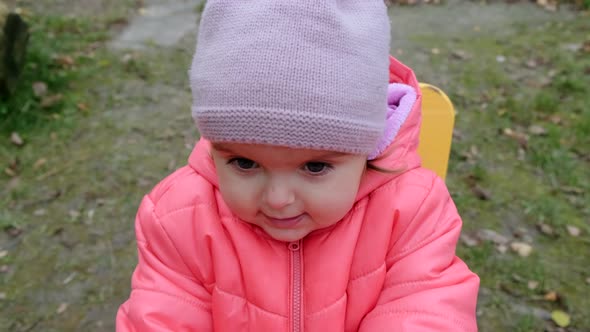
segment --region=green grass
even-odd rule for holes
[[[534,250],[530,257],[523,258],[511,253],[501,254],[489,244],[473,248],[461,247],[459,251],[473,270],[479,273],[484,287],[492,290],[493,294],[504,294],[497,299],[501,305],[484,304],[481,310],[496,312],[484,314],[479,322],[483,331],[515,330],[520,331],[538,331],[547,323],[533,315],[523,316],[509,309],[512,301],[549,311],[561,308],[572,315],[572,327],[582,331],[590,328],[590,318],[587,314],[590,302],[587,296],[590,287],[585,280],[590,274],[585,267],[590,266],[590,238],[589,211],[590,173],[589,156],[590,112],[590,54],[582,50],[574,51],[564,49],[565,44],[582,44],[590,39],[590,22],[581,17],[569,23],[549,22],[541,26],[518,26],[518,32],[505,43],[496,43],[493,38],[458,39],[448,48],[466,50],[478,61],[459,62],[449,59],[438,59],[437,65],[447,66],[454,79],[447,89],[459,112],[456,128],[465,138],[453,141],[453,159],[450,166],[449,187],[465,220],[465,232],[474,232],[483,226],[515,239],[514,232],[522,227],[531,237]],[[478,184],[492,193],[491,201],[481,201],[471,196],[465,173],[478,180]],[[480,155],[474,164],[459,160],[461,154],[473,145],[479,147]],[[514,139],[503,134],[505,127],[529,136],[525,147]],[[538,222],[552,225],[557,237],[546,236],[535,229]],[[543,292],[556,291],[565,299],[559,303],[542,300]],[[582,229],[581,237],[571,237],[567,231],[568,224]],[[536,293],[527,288],[527,280],[535,280],[541,283]],[[547,133],[539,135],[529,132],[530,125],[542,126]],[[537,66],[529,69],[525,63],[537,57]],[[498,62],[495,57],[500,54],[506,58],[506,62]],[[515,273],[519,275],[519,282],[510,279]]]
[[[48,124],[79,111],[77,104],[85,102],[79,93],[72,93],[71,84],[77,81],[87,79],[96,73],[98,66],[94,65],[95,59],[90,45],[104,41],[109,37],[102,25],[78,18],[35,16],[28,17],[31,35],[29,40],[26,64],[15,92],[9,99],[0,102],[0,115],[3,119],[0,125],[0,133],[4,136],[11,132],[27,133],[42,128],[47,128]],[[47,96],[62,94],[62,100],[48,107],[42,107],[42,98],[35,97],[32,86],[36,82],[44,82],[47,86]],[[68,57],[74,61],[72,65],[60,62],[60,57]]]

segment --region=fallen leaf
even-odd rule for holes
[[[19,170],[20,162],[19,158],[17,157],[16,157],[10,161],[9,165],[8,165],[10,169],[16,172]]]
[[[563,192],[569,194],[582,195],[584,194],[584,190],[581,188],[570,186],[562,186],[561,189]]]
[[[553,0],[537,0],[536,3],[540,6],[549,11],[556,11],[557,9],[557,3]]]
[[[168,170],[171,171],[175,169],[176,167],[176,161],[173,159],[169,161],[168,166]]]
[[[1,250],[0,253],[0,259],[1,259],[7,256],[8,255],[8,251],[6,250]]]
[[[562,118],[558,115],[554,115],[556,114],[549,116],[549,120],[554,124],[558,124],[562,123]]]
[[[75,278],[77,274],[76,272],[73,272],[65,278],[62,283],[65,285],[69,283]]]
[[[10,139],[13,144],[17,146],[22,146],[24,145],[24,141],[17,132],[12,132]]]
[[[570,225],[567,225],[566,227],[568,231],[569,234],[574,237],[578,237],[581,233],[580,229],[578,227]]]
[[[469,58],[469,56],[465,51],[461,50],[456,50],[452,52],[452,56],[457,59],[460,60],[465,60]]]
[[[544,295],[544,299],[547,301],[553,302],[557,301],[559,297],[556,291],[550,291]]]
[[[523,148],[519,148],[517,152],[517,160],[522,161],[524,161],[526,158],[526,152]]]
[[[440,50],[437,48],[432,48],[431,51],[432,54],[436,55],[440,54]]]
[[[80,212],[75,210],[70,210],[69,213],[68,213],[72,220],[73,220],[77,219],[80,215]]]
[[[570,43],[563,45],[563,49],[564,48],[569,51],[574,52],[576,52],[582,49],[582,44],[576,43]]]
[[[477,232],[477,237],[483,240],[494,242],[492,243],[503,245],[508,243],[509,239],[506,237],[492,230],[488,229],[482,229]]]
[[[539,283],[540,282],[532,280],[527,282],[529,283],[527,284],[529,289],[532,290],[536,289],[538,287]]]
[[[469,235],[465,234],[461,234],[460,238],[461,240],[465,245],[469,247],[473,247],[479,245],[479,243],[478,239]]]
[[[519,283],[525,282],[524,281],[523,277],[515,273],[514,272],[511,276],[513,280]]]
[[[547,134],[547,130],[541,126],[537,125],[531,125],[528,129],[530,134],[537,135],[545,135]]]
[[[68,308],[68,304],[66,303],[61,303],[58,308],[56,312],[58,314],[62,314],[60,313],[66,312],[64,311]]]
[[[537,67],[537,62],[533,59],[531,59],[527,61],[526,64],[527,67],[532,69]]]
[[[78,103],[77,105],[78,109],[85,112],[89,110],[89,108],[86,104],[82,103]]]
[[[130,53],[127,53],[121,58],[121,62],[125,64],[129,63],[129,62],[135,58],[135,55]]]
[[[505,136],[515,139],[519,143],[522,148],[526,148],[528,144],[529,137],[525,134],[520,132],[515,131],[510,128],[505,128],[503,132]]]
[[[555,234],[553,229],[550,225],[543,223],[539,223],[538,225],[537,223],[537,228],[544,234],[549,235],[553,235]]]
[[[75,63],[74,59],[70,56],[66,55],[58,55],[60,56],[56,56],[55,59],[56,63],[62,66],[66,67],[73,66]]]
[[[38,159],[34,164],[33,167],[34,169],[38,169],[39,168],[45,164],[46,164],[47,160],[44,158],[40,158],[42,159]]]
[[[36,82],[32,84],[33,91],[35,96],[39,98],[45,95],[47,95],[46,94],[48,90],[47,84],[43,82]]]
[[[491,199],[493,197],[492,196],[489,191],[483,188],[476,184],[475,184],[471,186],[471,190],[472,192],[478,199],[486,201]]]
[[[43,98],[41,101],[40,106],[43,108],[48,108],[53,106],[60,102],[63,98],[63,95],[61,94],[54,94],[56,95],[51,95],[43,97]]]
[[[565,327],[569,326],[570,322],[570,317],[567,313],[560,310],[556,310],[551,313],[552,320],[560,327]]]
[[[46,210],[41,208],[42,209],[38,209],[33,212],[33,215],[36,216],[42,216],[46,214]]]
[[[511,249],[519,255],[519,256],[524,257],[528,257],[531,253],[533,249],[532,246],[526,243],[522,242],[514,242],[510,244]]]
[[[11,177],[14,177],[18,174],[15,171],[10,168],[5,168],[4,171],[7,175]]]
[[[20,228],[12,225],[6,228],[5,227],[5,232],[12,237],[18,237],[24,231]]]
[[[3,192],[9,192],[18,187],[20,183],[20,178],[16,177],[13,177],[8,183],[5,187]]]

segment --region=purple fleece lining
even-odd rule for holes
[[[383,135],[379,141],[375,150],[368,156],[367,160],[372,160],[378,157],[381,153],[387,149],[394,139],[411,110],[417,98],[417,94],[414,88],[408,85],[397,83],[391,83],[388,87],[387,102],[388,100],[388,109],[386,117],[386,126]]]

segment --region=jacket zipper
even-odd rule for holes
[[[302,254],[301,241],[289,243],[288,247],[291,252],[291,262],[292,284],[292,323],[292,332],[299,332],[303,331],[302,308],[302,300],[303,294],[302,290],[303,286],[302,261]]]

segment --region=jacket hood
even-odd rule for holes
[[[416,91],[416,99],[393,140],[371,163],[377,167],[394,171],[393,173],[386,173],[373,170],[368,170],[361,181],[356,201],[360,200],[379,187],[397,177],[401,174],[415,168],[420,167],[421,161],[417,152],[421,121],[421,105],[422,97],[417,80],[412,70],[391,56],[390,61],[390,69],[389,82],[407,85]],[[189,158],[189,165],[198,173],[213,185],[218,188],[218,181],[215,167],[210,152],[211,144],[208,140],[201,138],[195,146]]]

